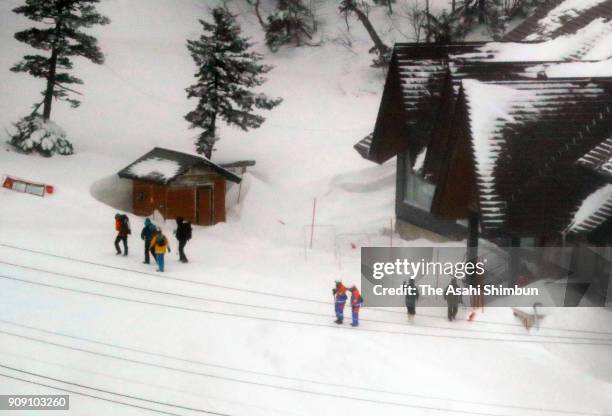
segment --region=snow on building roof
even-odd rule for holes
[[[532,15],[514,29],[504,36],[503,41],[523,41],[525,40],[540,41],[552,39],[564,35],[573,34],[583,28],[596,19],[601,18],[608,20],[612,19],[612,0],[554,0],[542,6]]]
[[[612,127],[612,94],[610,80],[589,81],[567,79],[559,80],[503,81],[486,82],[462,80],[477,176],[482,224],[490,230],[506,227],[513,222],[519,224],[523,231],[546,224],[543,229],[562,230],[567,226],[570,213],[582,201],[583,193],[600,183],[589,174],[575,169],[576,161],[589,149],[599,144]]]
[[[171,160],[167,160],[157,157],[153,157],[141,160],[131,165],[127,170],[127,172],[137,178],[145,180],[157,180],[166,183],[177,176],[181,169],[181,165],[175,161]]]
[[[612,44],[608,43],[612,36],[612,20],[601,17],[591,21],[585,26],[573,33],[563,34],[552,39],[537,43],[527,42],[491,42],[483,45],[472,52],[460,54],[453,57],[455,59],[465,59],[502,62],[525,61],[549,61],[582,60],[604,59],[612,56]]]
[[[569,226],[565,229],[567,233],[577,233],[590,231],[595,229],[612,217],[612,184],[606,184],[596,190],[586,198],[582,202],[578,209],[574,214]]]
[[[603,175],[608,177],[608,179],[612,180],[612,136],[592,149],[586,154],[578,160],[578,164],[585,166]]]
[[[204,157],[162,148],[156,147],[122,170],[118,174],[121,178],[143,180],[158,183],[167,184],[194,167],[200,166],[205,167],[233,182],[239,183],[241,178],[228,170]]]
[[[373,133],[370,133],[365,137],[354,145],[355,150],[364,158],[366,159],[370,159],[370,153],[372,141]]]

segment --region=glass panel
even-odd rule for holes
[[[435,186],[429,183],[423,179],[407,171],[406,180],[406,185],[405,189],[404,202],[408,204],[427,211],[430,211],[435,192]]]

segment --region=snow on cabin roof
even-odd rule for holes
[[[133,164],[127,168],[127,173],[137,178],[141,179],[158,180],[165,183],[168,182],[177,176],[181,169],[181,165],[175,161],[171,160],[167,160],[157,157],[146,158]]]
[[[565,231],[569,233],[578,233],[591,231],[597,228],[607,220],[612,218],[612,184],[606,184],[595,191],[583,200],[577,211],[574,213],[572,221]]]
[[[506,81],[484,82],[466,79],[462,82],[475,161],[483,227],[493,230],[505,227],[512,221],[519,222],[524,229],[537,226],[549,214],[551,223],[545,226],[550,230],[563,230],[568,223],[570,214],[582,200],[581,192],[600,182],[581,172],[571,168],[586,151],[599,143],[612,128],[612,93],[610,80],[600,80],[593,82],[576,79],[556,80]],[[531,212],[518,212],[516,206],[523,208],[529,206]],[[558,206],[550,207],[552,200]]]
[[[608,179],[612,181],[612,136],[592,149],[581,158],[578,160],[578,164],[585,166],[603,175],[608,177]]]
[[[520,24],[514,29],[505,35],[503,41],[521,41],[525,40],[540,41],[552,39],[564,35],[573,34],[583,28],[596,19],[601,18],[608,20],[612,19],[612,0],[554,0],[538,8],[535,13]]]
[[[241,178],[228,170],[204,157],[162,148],[156,147],[122,170],[117,174],[122,178],[143,180],[158,183],[166,184],[172,181],[192,168],[198,166],[203,166],[233,182],[239,183]]]

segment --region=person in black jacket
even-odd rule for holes
[[[176,221],[177,227],[175,234],[178,241],[178,249],[181,263],[182,262],[187,264],[188,260],[184,252],[184,249],[187,243],[191,239],[192,233],[192,228],[190,222],[185,222],[182,217],[177,217]]]
[[[447,302],[448,314],[448,320],[453,321],[456,317],[458,310],[458,306],[461,301],[461,294],[457,293],[459,289],[459,285],[456,278],[454,276],[445,290],[444,294],[444,298]]]
[[[419,297],[419,293],[415,283],[415,279],[410,279],[408,283],[404,282],[404,285],[406,288],[405,302],[409,321],[413,320],[416,313],[416,303]]]
[[[153,237],[156,233],[157,228],[154,223],[152,223],[150,219],[146,218],[144,222],[144,226],[141,232],[141,238],[144,242],[144,264],[150,264],[150,255],[156,256],[151,247],[151,241]]]

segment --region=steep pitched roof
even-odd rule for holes
[[[462,102],[466,105],[476,169],[482,224],[488,230],[511,229],[519,233],[549,233],[566,229],[573,215],[585,198],[606,182],[602,178],[581,167],[577,162],[586,152],[599,144],[612,128],[612,79],[560,79],[556,80],[534,80],[482,82],[474,80],[463,80]]]
[[[163,184],[169,183],[189,170],[194,167],[200,166],[205,167],[233,182],[239,183],[241,178],[228,170],[214,163],[207,158],[167,149],[156,147],[117,173],[119,177],[129,179],[138,179]]]
[[[591,150],[578,160],[578,163],[595,171],[607,177],[612,183],[612,136],[602,142]]]
[[[542,6],[532,15],[511,31],[504,36],[503,40],[512,42],[528,40],[544,40],[553,39],[560,36],[574,34],[599,18],[608,21],[612,18],[612,0],[554,0],[548,2]]]
[[[612,217],[612,184],[606,184],[592,192],[588,197],[584,199],[578,208],[574,213],[571,221],[565,231],[569,233],[579,233],[588,232],[596,229]]]
[[[428,145],[431,133],[434,127],[444,94],[453,94],[456,99],[461,79],[470,78],[484,80],[512,80],[537,78],[540,66],[547,67],[561,62],[557,61],[528,60],[524,61],[517,58],[525,55],[517,52],[515,61],[500,60],[498,54],[504,51],[499,43],[470,42],[446,45],[420,44],[397,44],[394,49],[376,124],[372,136],[361,140],[354,147],[362,157],[380,164],[415,144],[418,149]],[[399,131],[388,132],[388,124],[396,124]],[[512,45],[518,49],[532,44],[517,43]],[[450,86],[454,86],[453,91],[445,91]]]

